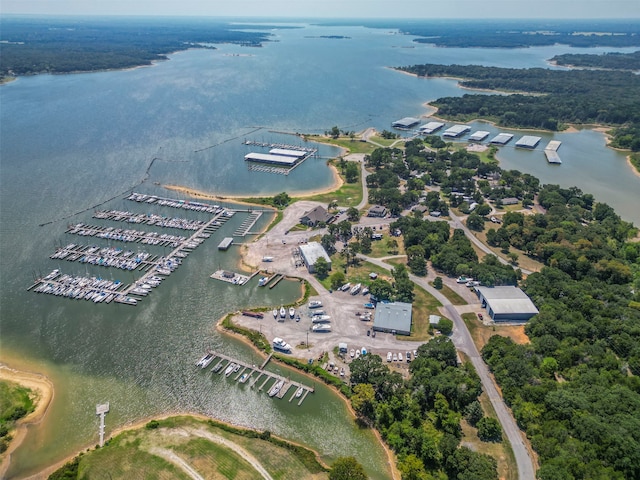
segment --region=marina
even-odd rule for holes
[[[201,363],[206,357],[209,362],[207,365],[217,360],[210,372],[220,375],[224,375],[236,382],[243,384],[248,382],[250,388],[254,388],[259,382],[258,391],[263,391],[266,386],[269,397],[274,397],[280,399],[284,398],[288,391],[293,387],[293,391],[288,400],[290,403],[294,398],[298,401],[297,406],[301,405],[306,397],[310,393],[314,393],[314,388],[298,382],[294,381],[287,377],[264,370],[264,369],[271,359],[272,355],[268,356],[261,366],[246,363],[223,354],[216,352],[207,352],[195,366],[201,366]]]
[[[270,149],[268,153],[255,152],[251,152],[245,155],[244,159],[247,164],[250,171],[289,175],[295,168],[303,163],[306,159],[317,154],[317,148],[311,148],[298,146],[289,144],[260,142],[246,139],[243,143],[250,146],[256,146]]]
[[[142,272],[142,276],[132,283],[125,285],[120,280],[106,280],[98,276],[78,276],[60,273],[59,268],[39,278],[27,290],[39,293],[50,294],[67,298],[91,300],[95,303],[119,303],[135,306],[141,298],[146,296],[177,268],[182,264],[182,260],[214,233],[218,228],[234,215],[234,211],[198,202],[193,203],[134,193],[126,198],[130,200],[175,208],[185,208],[214,214],[209,220],[170,219],[156,214],[140,214],[112,210],[94,213],[94,218],[152,225],[169,228],[177,228],[194,231],[190,237],[186,237],[154,232],[148,232],[104,226],[94,226],[81,223],[69,226],[66,233],[83,236],[90,236],[114,241],[133,242],[172,248],[166,256],[112,246],[83,245],[72,243],[57,248],[50,258],[54,260],[61,260],[134,272]],[[232,283],[244,282],[248,278],[233,277]]]

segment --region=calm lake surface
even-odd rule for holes
[[[239,251],[217,252],[218,241],[232,234],[247,215],[238,214],[186,259],[182,266],[136,307],[78,302],[25,291],[37,275],[59,268],[65,273],[100,275],[130,283],[135,277],[130,273],[48,259],[57,246],[73,242],[104,245],[108,242],[64,234],[68,223],[120,225],[90,218],[95,209],[111,208],[201,219],[197,213],[147,207],[123,200],[124,194],[131,190],[181,198],[157,185],[174,184],[218,194],[262,195],[282,192],[296,193],[326,187],[333,181],[324,159],[338,154],[335,148],[320,146],[320,158],[308,160],[288,176],[248,171],[242,157],[251,150],[241,143],[246,139],[301,144],[301,138],[276,132],[320,133],[336,125],[345,130],[388,129],[394,119],[425,114],[424,102],[440,97],[465,94],[452,79],[423,80],[396,72],[387,67],[423,63],[481,64],[508,67],[546,66],[546,60],[565,51],[599,53],[605,49],[581,50],[560,46],[524,49],[446,49],[412,43],[412,37],[361,27],[322,27],[302,25],[300,29],[274,29],[274,41],[259,49],[220,44],[217,50],[192,50],[172,55],[170,60],[151,67],[122,71],[22,78],[0,88],[0,262],[1,361],[20,368],[46,373],[56,385],[55,399],[44,422],[30,429],[27,438],[15,455],[9,477],[26,476],[97,441],[96,403],[111,402],[106,431],[152,415],[189,411],[275,433],[318,449],[328,462],[344,454],[355,455],[373,478],[389,478],[382,450],[371,433],[356,428],[341,398],[319,384],[300,408],[197,370],[192,366],[207,347],[250,361],[255,355],[248,347],[215,331],[213,324],[230,310],[291,302],[301,294],[298,282],[283,282],[274,290],[258,289],[256,280],[244,287],[227,285],[208,278],[218,268],[238,269]],[[503,147],[499,154],[502,166],[532,173],[544,182],[578,187],[615,207],[622,217],[640,225],[640,180],[626,163],[624,154],[607,149],[603,134],[584,129],[578,133],[541,133],[543,140],[534,152]],[[548,165],[541,150],[549,139],[561,140],[562,166]],[[490,132],[506,131],[475,122]],[[150,252],[163,254],[161,247],[144,247]],[[319,38],[339,34],[346,39]]]

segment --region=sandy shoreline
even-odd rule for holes
[[[54,388],[53,384],[46,376],[36,373],[17,370],[0,363],[0,379],[16,383],[31,390],[35,396],[35,410],[24,418],[18,421],[13,440],[10,442],[8,450],[3,454],[2,463],[0,463],[0,478],[3,478],[10,464],[12,452],[16,450],[24,440],[27,432],[27,426],[40,423],[44,418],[54,397]]]

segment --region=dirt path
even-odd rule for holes
[[[204,480],[204,477],[203,477],[185,461],[174,452],[170,450],[157,447],[151,448],[149,452],[155,455],[159,456],[173,464],[182,470],[194,480]]]

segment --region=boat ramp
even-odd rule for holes
[[[269,396],[281,399],[291,390],[292,392],[288,399],[291,403],[294,399],[298,400],[298,405],[301,405],[308,394],[314,392],[314,388],[298,382],[293,381],[289,378],[264,370],[272,357],[271,353],[259,367],[254,364],[249,364],[217,352],[209,352],[206,354],[214,356],[208,358],[206,365],[199,364],[202,360],[195,365],[204,368],[213,362],[214,365],[211,370],[212,373],[230,378],[234,381],[240,383],[248,383],[250,388],[257,388],[258,391],[266,390]]]

